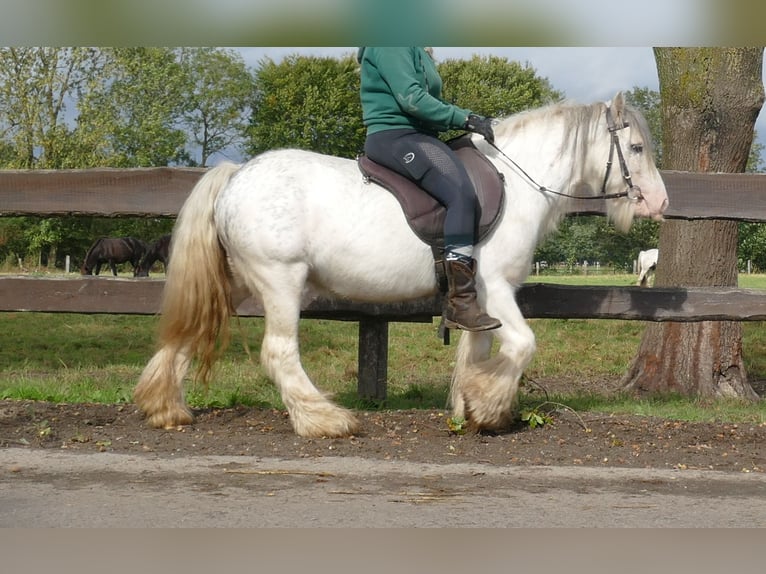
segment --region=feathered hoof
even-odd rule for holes
[[[171,429],[192,424],[194,418],[190,410],[178,408],[155,413],[151,415],[147,415],[147,424],[154,428]]]
[[[169,404],[162,405],[152,404],[153,401],[146,399],[140,392],[133,395],[136,404],[145,415],[147,424],[151,427],[156,428],[170,429],[191,424],[194,418],[190,410],[186,405],[180,404]]]
[[[470,401],[464,394],[463,399],[463,415],[469,428],[477,432],[501,432],[510,430],[517,418],[516,410],[511,404],[493,403],[485,401]]]
[[[307,438],[340,438],[357,434],[360,428],[360,423],[353,413],[346,409],[325,401],[306,403],[299,409],[291,409],[290,413],[293,429],[297,435]]]

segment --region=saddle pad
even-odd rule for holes
[[[433,197],[411,180],[375,162],[364,155],[359,155],[358,166],[365,178],[382,186],[394,195],[400,203],[407,220],[414,233],[424,242],[434,248],[444,248],[444,238],[443,229],[446,216],[446,208]],[[464,165],[476,190],[480,211],[477,233],[477,243],[481,241],[494,226],[504,203],[504,184],[502,175],[488,159],[473,144],[470,137],[465,135],[446,142],[456,153]]]

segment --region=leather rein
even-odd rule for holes
[[[622,122],[621,126],[615,123],[608,105],[606,111],[607,128],[610,133],[610,150],[600,196],[582,196],[572,195],[551,189],[539,184],[513,160],[492,142],[487,142],[518,169],[528,180],[532,184],[541,192],[551,193],[573,199],[613,199],[626,197],[633,201],[639,201],[643,199],[640,187],[633,184],[630,172],[621,149],[618,131],[630,126],[628,122]],[[627,185],[626,190],[622,192],[607,194],[606,189],[607,182],[611,171],[615,149],[616,149],[623,180]]]

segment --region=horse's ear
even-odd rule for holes
[[[615,117],[619,116],[623,113],[625,106],[625,99],[621,90],[613,98],[610,106],[615,116]]]

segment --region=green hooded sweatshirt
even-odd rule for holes
[[[361,66],[361,86],[360,93],[364,124],[368,134],[390,129],[413,128],[433,135],[451,129],[462,129],[471,111],[448,103],[441,100],[442,81],[432,57],[421,47],[361,47],[358,52],[357,58]]]

